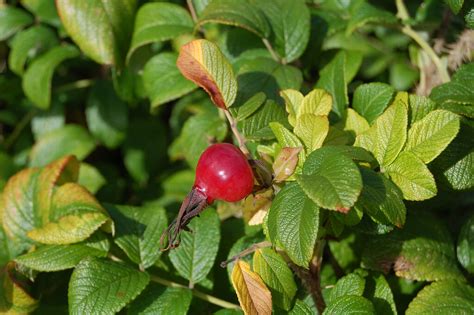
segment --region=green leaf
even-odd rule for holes
[[[307,304],[300,300],[296,300],[295,304],[293,308],[288,314],[291,315],[312,315],[314,314],[313,311]]]
[[[180,6],[172,3],[147,3],[140,7],[135,18],[135,25],[131,44],[128,52],[127,59],[129,61],[133,53],[140,47],[151,43],[164,41],[172,39],[184,34],[192,33],[194,25],[192,19],[187,10]]]
[[[263,38],[267,38],[270,33],[270,28],[264,15],[257,6],[247,0],[244,0],[236,2],[231,0],[214,0],[209,3],[201,14],[198,22],[198,26],[208,23],[217,23],[236,26],[243,28],[252,32]]]
[[[296,110],[296,117],[300,116],[304,114],[312,114],[317,115],[328,116],[332,108],[333,103],[331,95],[324,90],[320,89],[314,89],[303,98]]]
[[[86,163],[81,163],[79,174],[78,183],[89,191],[93,194],[97,193],[106,183],[107,181],[99,171],[98,169],[91,165]]]
[[[246,102],[241,106],[238,109],[237,118],[236,116],[237,121],[242,121],[248,118],[253,114],[265,103],[266,97],[264,93],[263,92],[259,92],[252,97]]]
[[[180,288],[166,287],[153,283],[146,288],[135,301],[131,303],[127,314],[129,315],[142,314],[140,315],[149,314],[164,314],[183,315],[187,314],[192,298],[191,290],[184,288]]]
[[[414,214],[408,213],[406,223],[403,229],[397,229],[385,235],[371,236],[365,240],[362,256],[362,265],[367,268],[385,272],[386,273],[393,267],[396,275],[403,278],[421,281],[436,281],[448,279],[454,279],[461,280],[463,277],[457,265],[457,261],[453,241],[449,232],[443,224],[437,219],[428,213],[421,211],[417,211]]]
[[[300,187],[295,183],[287,183],[283,188],[276,196],[269,211],[267,224],[269,229],[270,238],[273,242],[277,241],[285,251],[293,262],[300,266],[307,268],[311,259],[319,228],[319,208],[312,200],[308,198]]]
[[[0,266],[3,266],[29,248],[23,244],[12,239],[7,236],[2,226],[0,224]],[[0,291],[0,300],[1,298],[1,289]],[[1,215],[0,220],[1,222]],[[1,301],[0,304],[1,306]]]
[[[392,100],[395,93],[395,89],[388,84],[375,82],[373,83],[363,84],[357,87],[354,93],[353,101],[352,105],[354,109],[371,123],[379,116],[381,115]]]
[[[371,129],[370,128],[369,124],[365,118],[359,115],[356,111],[351,108],[348,108],[347,113],[347,117],[345,118],[344,125],[344,131],[348,131],[349,132],[355,137],[363,133],[369,129]]]
[[[69,283],[68,298],[70,314],[89,314],[93,313],[112,314],[119,311],[139,295],[149,282],[149,278],[148,274],[131,268],[123,264],[102,259],[94,258],[86,258],[77,265],[73,272]]]
[[[474,92],[472,88],[471,88],[474,83],[474,78],[472,74],[474,67],[474,63],[470,63],[462,66],[458,70],[453,76],[451,81],[447,83],[440,85],[436,87],[431,91],[430,98],[440,105],[453,104],[474,104]]]
[[[281,124],[277,122],[271,122],[269,125],[277,140],[281,147],[302,148],[298,156],[299,160],[298,162],[301,166],[306,157],[304,147],[299,138]]]
[[[139,207],[106,205],[106,208],[115,223],[116,233],[114,241],[127,255],[132,261],[138,264],[143,268],[147,268],[153,265],[160,256],[161,252],[158,248],[161,235],[167,225],[165,210],[160,207],[149,206],[138,208]]]
[[[38,107],[42,109],[47,109],[50,107],[51,99],[51,83],[55,68],[62,62],[67,59],[70,59],[79,56],[79,51],[74,46],[68,45],[64,45],[62,46],[58,46],[53,48],[33,61],[24,74],[22,85],[26,96]]]
[[[309,41],[310,25],[310,12],[304,1],[300,0],[293,1],[279,0],[267,0],[255,2],[265,15],[269,22],[273,32],[272,43],[278,54],[282,56],[284,61],[289,63],[299,58],[303,53]]]
[[[33,296],[32,288],[28,284],[27,280],[24,275],[20,274],[20,272],[16,270],[16,266],[14,262],[10,262],[2,269],[3,271],[0,275],[0,283],[2,284],[0,287],[0,312],[3,314],[30,314],[38,308],[39,300]]]
[[[469,284],[453,281],[439,281],[426,286],[419,292],[409,305],[406,313],[407,315],[424,314],[451,314],[455,315],[468,314],[472,314],[474,311],[474,289]]]
[[[116,148],[122,143],[125,138],[126,131],[128,126],[128,107],[126,103],[119,99],[111,83],[106,81],[99,81],[94,84],[87,99],[86,116],[87,122],[89,129],[93,136],[102,142],[107,148],[112,149]]]
[[[433,197],[437,194],[437,187],[433,176],[422,160],[421,160],[413,154],[409,152],[402,152],[392,164],[386,167],[386,173],[395,184],[399,187],[403,194],[404,199],[409,200],[415,200],[417,201],[429,199]]]
[[[38,55],[52,47],[58,45],[58,40],[56,34],[49,28],[41,25],[37,25],[17,33],[10,43],[11,50],[8,56],[8,64],[11,71],[19,75],[22,75],[24,71],[24,67],[28,59],[32,59],[33,56]]]
[[[57,28],[59,28],[61,25],[54,1],[44,0],[21,0],[20,3],[32,13],[34,14],[37,20],[51,25]]]
[[[349,295],[338,297],[333,303],[332,303],[324,310],[323,315],[352,314],[375,314],[375,310],[373,305],[370,301],[365,298],[361,296]]]
[[[66,155],[75,155],[80,161],[86,157],[95,149],[96,145],[94,140],[82,126],[71,124],[52,131],[46,134],[34,145],[30,154],[30,166],[36,167],[45,165],[53,161]]]
[[[80,244],[76,244],[74,245],[48,245],[41,247],[34,251],[18,257],[14,260],[18,263],[34,270],[46,272],[58,271],[73,268],[83,259],[90,256],[101,257],[105,257],[107,253],[98,249],[88,246]]]
[[[254,233],[252,234],[248,234],[241,237],[233,244],[227,256],[227,259],[230,259],[244,250],[257,243],[261,242],[265,240],[265,236],[261,233]],[[230,280],[231,278],[233,269],[235,264],[235,260],[231,260],[227,265],[227,273]],[[240,259],[246,262],[251,263],[252,257],[251,255],[246,255]]]
[[[267,100],[264,105],[259,108],[254,114],[242,122],[238,124],[239,129],[246,138],[252,140],[257,140],[272,139],[275,137],[269,125],[274,122],[282,124],[285,124],[286,120],[286,115],[282,107],[282,106],[271,100]]]
[[[0,7],[0,41],[4,41],[21,29],[29,24],[33,23],[33,18],[25,11],[15,7],[2,4]]]
[[[136,0],[119,0],[111,2],[103,1],[64,0],[56,2],[57,9],[63,25],[67,32],[79,47],[83,53],[95,61],[102,64],[121,65],[125,58],[133,28],[133,22],[136,4]]]
[[[411,152],[427,164],[436,158],[449,144],[456,136],[460,127],[459,117],[457,115],[445,110],[436,110],[431,112],[422,119],[413,124],[409,131],[405,151]]]
[[[375,310],[377,314],[385,314],[389,315],[391,314],[396,315],[397,311],[393,295],[390,287],[385,277],[381,274],[370,274],[366,279],[366,286],[364,296],[371,300],[374,306]]]
[[[404,225],[406,216],[406,211],[402,193],[399,188],[384,176],[369,169],[361,167],[360,169],[363,181],[363,187],[362,192],[356,204],[356,208],[360,209],[369,215],[374,221],[387,225],[392,224],[398,227],[402,227]]]
[[[453,11],[454,14],[458,14],[462,7],[464,3],[464,0],[444,0],[445,3],[450,7],[451,11]]]
[[[331,147],[323,147],[311,153],[307,158],[303,167],[303,174],[296,177],[299,184],[305,193],[317,204],[321,207],[342,212],[346,214],[356,201],[362,189],[362,180],[361,175],[355,163],[348,157],[340,153],[340,151]]]
[[[334,287],[330,292],[329,298],[327,302],[330,305],[334,303],[338,298],[348,295],[358,296],[362,296],[364,292],[365,284],[365,279],[359,275],[355,273],[351,273],[339,279]]]
[[[387,24],[393,24],[397,22],[397,19],[391,12],[377,8],[365,1],[360,1],[351,7],[351,16],[348,22],[346,33],[349,36],[352,32],[368,23]]]
[[[463,225],[460,231],[457,243],[457,255],[458,259],[461,264],[469,273],[474,274],[474,215],[472,215]]]
[[[296,123],[294,130],[295,134],[302,140],[309,152],[311,152],[321,147],[329,131],[329,121],[327,116],[317,116],[313,114],[303,114],[297,118]]]
[[[473,29],[474,29],[474,8],[473,8],[467,12],[464,18],[465,20],[465,22],[468,28]]]
[[[36,113],[31,122],[31,127],[35,140],[37,141],[45,135],[54,130],[62,128],[65,124],[65,112],[63,104],[54,100],[51,107],[47,111],[43,111]]]
[[[156,55],[147,62],[143,71],[143,79],[146,92],[151,102],[151,107],[152,111],[156,110],[158,106],[178,98],[192,91],[196,88],[196,85],[192,82],[183,77],[176,65],[177,59],[177,55],[172,53],[162,53],[157,55]]]
[[[302,93],[296,90],[292,89],[288,89],[280,91],[280,96],[284,99],[285,103],[286,112],[288,113],[288,120],[291,125],[294,126],[296,122],[296,118],[298,110],[300,106],[304,99],[304,97]],[[330,107],[332,107],[332,103],[331,105]],[[331,101],[332,102],[332,98]]]
[[[374,125],[376,136],[375,150],[374,154],[381,166],[388,166],[396,159],[405,144],[407,136],[408,110],[407,112],[407,104],[401,100],[395,100],[393,104],[387,108],[387,109],[382,115],[377,118]]]
[[[181,236],[181,242],[179,247],[170,252],[169,256],[173,265],[181,276],[189,280],[193,284],[197,283],[205,279],[213,266],[217,254],[220,238],[220,222],[215,209],[209,208],[204,211],[198,218],[194,218],[189,225],[191,232],[183,232]]]
[[[427,97],[412,94],[409,95],[410,119],[410,126],[423,118],[436,108],[437,104]]]
[[[176,64],[181,72],[187,79],[192,81],[204,89],[209,95],[216,106],[225,109],[229,107],[234,103],[237,93],[237,82],[234,76],[232,67],[217,45],[207,40],[202,39],[195,40],[181,47],[179,56]]]
[[[293,297],[295,296],[297,289],[291,270],[281,256],[269,248],[264,248],[256,251],[253,257],[253,270],[262,277],[263,280],[272,292],[272,301],[278,306],[287,311],[291,308]]]

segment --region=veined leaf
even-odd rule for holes
[[[376,313],[378,314],[397,315],[397,311],[393,295],[390,287],[383,274],[374,274],[370,273],[366,278],[366,289],[364,293],[364,296],[371,300],[374,306]]]
[[[256,112],[263,104],[265,104],[266,97],[264,93],[263,92],[259,92],[252,97],[241,106],[238,109],[237,118],[236,116],[237,121],[241,121],[246,119]]]
[[[409,95],[410,118],[410,126],[423,118],[436,108],[437,104],[429,98],[427,97],[416,95]]]
[[[79,51],[74,46],[68,45],[54,47],[46,53],[35,59],[25,72],[22,83],[25,94],[36,106],[42,109],[47,109],[50,107],[51,99],[51,83],[55,68],[62,62],[67,59],[70,59],[79,56]]]
[[[347,116],[345,119],[344,126],[344,130],[353,133],[354,136],[358,136],[366,131],[370,128],[369,124],[365,118],[361,116],[355,111],[351,108],[348,108],[347,112]]]
[[[124,306],[137,297],[149,282],[149,278],[148,274],[131,268],[123,264],[103,259],[95,258],[90,257],[83,260],[76,266],[70,280],[68,294],[69,310],[70,314],[80,314],[103,313],[112,314],[121,310]]]
[[[375,310],[373,304],[367,299],[361,296],[351,295],[344,295],[346,296],[341,296],[331,303],[327,307],[324,311],[323,315],[327,315],[348,314],[346,315],[355,314],[371,314],[375,315]]]
[[[33,312],[38,306],[39,302],[30,291],[25,284],[24,280],[15,270],[16,267],[14,262],[9,262],[3,269],[0,275],[0,313],[5,314],[28,314]]]
[[[301,166],[304,162],[306,157],[304,148],[299,138],[281,124],[276,122],[271,122],[270,127],[282,148],[283,147],[302,148],[298,156],[299,160],[298,162]]]
[[[332,97],[329,93],[324,90],[320,89],[314,89],[309,93],[305,96],[301,103],[296,112],[298,117],[304,114],[311,114],[325,116],[329,115],[333,105],[333,101]]]
[[[229,63],[216,44],[203,39],[201,40],[195,40],[181,47],[180,53],[177,61],[177,65],[182,74],[188,79],[192,81],[204,89],[210,96],[215,105],[224,109],[229,107],[234,103],[237,93],[237,82],[233,73],[232,67]]]
[[[397,22],[397,18],[393,14],[388,11],[376,8],[376,7],[365,1],[361,1],[351,7],[351,16],[346,29],[346,34],[349,35],[355,30],[359,28],[368,23],[374,22],[377,23],[392,24]]]
[[[268,315],[272,313],[272,298],[271,293],[265,285],[259,275],[251,271],[249,264],[240,260],[235,263],[232,273],[232,282],[237,294],[241,306],[244,311],[249,314],[257,314]]]
[[[313,315],[314,313],[314,312],[309,305],[304,302],[300,300],[296,300],[295,304],[293,308],[288,314],[291,315]]]
[[[148,286],[130,306],[127,315],[144,314],[166,314],[183,315],[187,314],[192,298],[191,290],[184,288],[178,288],[166,287],[153,283]]]
[[[270,124],[274,122],[282,124],[286,124],[286,115],[281,105],[271,100],[267,100],[255,113],[245,120],[238,124],[239,128],[243,134],[247,139],[255,140],[259,140],[274,139],[275,136],[271,129]]]
[[[458,259],[461,264],[469,273],[474,274],[474,215],[472,215],[463,225],[460,231],[457,243],[457,255]]]
[[[21,29],[29,24],[33,22],[33,18],[25,11],[20,9],[13,6],[6,5],[3,3],[0,7],[0,41],[4,41]]]
[[[364,292],[366,280],[363,277],[355,273],[351,273],[339,279],[334,287],[330,292],[328,303],[329,305],[335,302],[339,298],[347,295],[362,296]]]
[[[379,116],[383,113],[385,109],[390,103],[395,93],[395,89],[388,84],[375,82],[375,83],[362,84],[355,90],[352,105],[354,109],[371,123]]]
[[[297,166],[299,160],[298,156],[302,148],[283,147],[277,155],[273,164],[273,171],[275,175],[273,180],[277,182],[282,182],[288,178],[294,173]]]
[[[295,134],[302,140],[309,152],[311,152],[321,147],[329,131],[329,121],[327,116],[317,116],[313,114],[303,114],[297,118],[296,123],[294,130]]]
[[[300,106],[303,101],[304,97],[302,93],[296,90],[292,89],[287,89],[280,92],[280,96],[285,100],[285,104],[286,110],[288,114],[288,119],[291,125],[294,126],[296,122],[296,117]]]

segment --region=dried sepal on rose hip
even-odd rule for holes
[[[166,236],[168,239],[168,245],[163,250],[176,247],[180,244],[178,238],[181,230],[185,229],[192,218],[200,214],[205,208],[216,200],[221,200],[229,202],[235,202],[241,200],[253,192],[254,178],[252,169],[246,157],[236,146],[227,143],[213,144],[205,150],[200,157],[197,165],[195,182],[192,189],[183,202],[181,206],[177,217],[164,232],[161,238],[162,246]]]

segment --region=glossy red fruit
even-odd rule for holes
[[[198,161],[194,186],[207,197],[207,203],[210,204],[215,200],[222,200],[230,202],[236,202],[246,197],[252,192],[254,181],[252,169],[243,153],[234,145],[226,143],[222,143],[212,145],[205,150]]]

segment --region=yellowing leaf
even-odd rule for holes
[[[0,271],[0,314],[27,314],[32,312],[36,309],[38,302],[26,289],[26,287],[23,282],[15,276],[15,263],[10,261],[3,270]]]
[[[364,132],[370,128],[369,124],[365,118],[360,115],[355,111],[351,108],[348,108],[347,115],[345,122],[344,130],[351,132],[355,136],[357,136]]]
[[[263,315],[272,313],[272,297],[270,292],[258,274],[251,271],[248,263],[240,260],[234,265],[232,273],[232,282],[237,294],[241,306],[245,314],[254,315]]]
[[[299,116],[305,114],[324,115],[328,115],[332,108],[333,101],[331,95],[322,89],[315,89],[305,96],[297,114]]]
[[[281,182],[285,180],[291,176],[294,172],[298,163],[298,156],[302,149],[303,148],[299,148],[283,147],[275,159],[274,164],[273,162],[274,180],[276,182]]]
[[[235,100],[237,92],[237,83],[231,66],[216,44],[203,39],[191,41],[191,42],[181,47],[180,53],[177,61],[177,65],[182,74],[188,79],[192,81],[204,89],[210,96],[215,105],[221,108],[225,109],[231,106]]]
[[[317,116],[313,114],[303,114],[297,118],[296,125],[294,129],[295,134],[302,140],[309,152],[311,152],[321,147],[329,131],[329,121],[327,116]]]
[[[273,192],[271,188],[267,190],[256,194],[255,195],[251,194],[245,199],[244,204],[243,215],[246,222],[250,225],[255,225],[262,224],[263,220],[269,209],[271,205],[272,198]]]
[[[303,94],[300,92],[296,90],[292,89],[287,89],[280,92],[280,96],[284,99],[285,103],[286,110],[289,115],[288,118],[289,121],[292,126],[295,126],[296,120],[296,116],[298,112],[298,110],[304,98]]]

